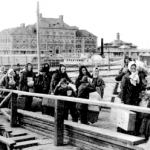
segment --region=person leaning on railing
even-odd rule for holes
[[[87,76],[83,76],[80,82],[81,84],[78,89],[78,93],[77,96],[78,98],[82,98],[89,99],[89,93],[94,92],[96,91],[94,87],[92,86],[91,85],[88,81],[88,77]],[[76,108],[78,109],[79,113],[79,117],[82,124],[88,124],[88,104],[85,104],[77,103]]]
[[[4,76],[2,78],[0,82],[1,87],[7,89],[11,89],[16,90],[17,89],[16,86],[15,74],[13,69],[10,69],[6,72],[8,73]],[[3,92],[2,95],[5,96],[9,93],[7,92]],[[9,102],[9,108],[10,106],[10,100]]]
[[[64,78],[63,78],[56,87],[54,93],[56,95],[66,96],[71,97],[76,97],[74,90],[69,86],[68,87],[68,83],[66,79]],[[69,114],[69,110],[72,117],[72,121],[74,122],[78,122],[78,113],[76,107],[76,103],[74,102],[70,102],[64,101],[64,119],[67,120],[68,120]]]
[[[54,94],[54,91],[56,87],[59,83],[62,78],[64,78],[68,81],[66,82],[73,83],[72,80],[71,80],[66,72],[66,66],[65,66],[61,64],[60,63],[59,69],[53,72],[52,78],[50,84],[49,94]],[[42,106],[45,110],[45,112],[47,112],[50,116],[54,116],[54,110],[55,104],[55,100],[44,98],[42,102]]]

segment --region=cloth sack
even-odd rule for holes
[[[101,96],[97,93],[99,92],[92,92],[89,94],[89,98],[90,100],[101,101]],[[98,111],[99,113],[99,106],[92,105],[88,105],[88,110],[94,111]]]
[[[75,85],[70,83],[67,85],[70,87],[75,91],[77,90]]]

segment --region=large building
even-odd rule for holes
[[[40,16],[39,20],[40,32],[40,46],[41,54],[48,54],[51,56],[61,53],[82,53],[86,52],[91,53],[96,51],[97,47],[97,37],[91,33],[85,30],[79,30],[79,28],[74,26],[70,26],[65,23],[62,15],[57,18],[43,18],[41,13]],[[25,24],[21,24],[20,27],[6,29],[0,32],[0,54],[36,54],[37,52],[37,32],[36,23],[34,24],[25,26]]]
[[[120,33],[117,33],[116,39],[111,42],[107,43],[104,43],[104,47],[105,49],[109,48],[110,50],[113,49],[121,49],[121,46],[125,46],[129,48],[130,49],[137,49],[137,46],[132,44],[131,42],[125,42],[120,39]]]
[[[128,55],[135,55],[135,53],[137,58],[138,49],[137,51],[137,46],[133,44],[130,42],[125,42],[120,39],[120,35],[121,34],[117,33],[116,39],[111,42],[107,43],[104,43],[103,45],[103,49],[104,55],[106,55],[107,56],[109,52],[110,57],[114,58],[115,57],[122,57],[124,54],[125,53]],[[101,54],[101,46],[99,46],[97,50],[99,54],[100,52]]]

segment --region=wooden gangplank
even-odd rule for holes
[[[0,135],[0,142],[4,144],[6,146],[1,147],[0,145],[0,150],[6,150],[6,148],[9,150],[16,150],[14,149],[21,150],[40,150],[51,149],[60,150],[60,147],[58,147],[54,146],[54,141],[53,139],[43,135],[30,131],[26,129],[24,129],[20,127],[11,128],[9,122],[5,119],[3,115],[0,115],[0,131],[2,135]],[[67,150],[76,150],[77,148],[73,146],[68,145],[64,145],[63,147],[62,145],[62,149]]]
[[[110,150],[114,148],[116,150],[124,150],[128,149],[133,150],[143,150],[140,148],[136,146],[138,145],[145,142],[145,138],[137,137],[120,133],[106,129],[99,128],[91,126],[80,124],[68,121],[64,121],[64,137],[67,142],[80,148],[85,150],[89,149],[96,150],[102,150],[106,149]],[[19,124],[23,127],[32,131],[37,132],[52,138],[54,137],[54,118],[49,116],[35,113],[22,110],[18,110],[19,118]]]
[[[19,122],[21,126],[43,135],[54,137],[54,142],[55,146],[63,146],[64,144],[65,139],[69,139],[68,140],[69,143],[80,147],[82,145],[81,149],[85,149],[85,150],[89,149],[96,150],[104,150],[108,149],[113,150],[142,150],[144,149],[135,145],[144,142],[144,138],[138,138],[130,135],[126,136],[126,139],[123,138],[125,134],[113,132],[111,130],[111,134],[107,130],[101,129],[100,128],[98,133],[98,129],[84,125],[74,124],[70,122],[71,123],[66,124],[66,121],[64,121],[63,116],[63,101],[77,102],[79,103],[88,104],[107,107],[112,108],[116,108],[128,110],[150,114],[150,109],[148,108],[144,108],[122,104],[117,104],[109,102],[100,101],[69,97],[61,96],[49,95],[32,93],[13,90],[1,89],[0,90],[8,92],[12,92],[11,101],[12,99],[11,108],[10,119],[10,123],[11,127],[17,127],[18,123],[18,119],[19,117]],[[48,121],[42,114],[41,118],[39,118],[39,114],[34,114],[30,112],[26,112],[22,110],[17,109],[17,103],[16,94],[31,96],[48,98],[49,100],[54,99],[55,99],[55,120],[54,117],[52,123],[48,115]]]

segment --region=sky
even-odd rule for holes
[[[126,42],[130,42],[138,46],[139,49],[143,48],[144,49],[150,49],[150,0],[39,0],[40,7],[40,11],[43,17],[52,18],[58,18],[60,14],[64,16],[64,22],[71,26],[76,26],[80,29],[85,29],[92,33],[98,37],[98,47],[101,43],[101,38],[103,38],[104,42],[110,42],[116,39],[116,33],[120,33],[120,39]],[[7,28],[18,27],[21,23],[25,23],[26,25],[36,23],[36,18],[37,0],[0,0],[0,31]]]

